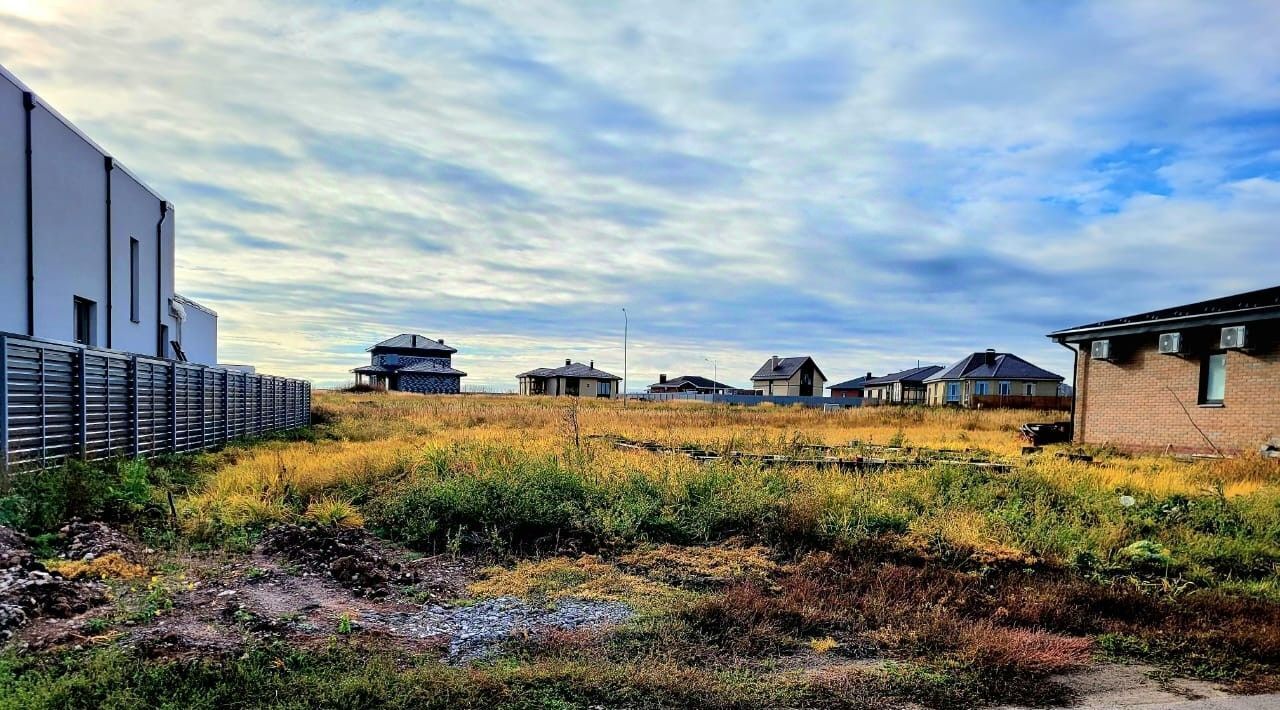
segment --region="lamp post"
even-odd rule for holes
[[[627,407],[627,330],[631,325],[631,319],[628,319],[626,307],[622,309],[622,406]]]
[[[713,401],[714,403],[714,395],[716,394],[719,387],[718,380],[718,365],[716,360],[712,358],[704,357],[704,360],[712,364],[713,364],[713,383],[712,387]]]

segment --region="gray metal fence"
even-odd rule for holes
[[[203,450],[236,438],[307,425],[310,421],[311,387],[308,381],[254,374],[139,355],[0,333],[0,469],[46,465],[70,458],[150,457],[165,453]]]

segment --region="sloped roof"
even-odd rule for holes
[[[377,348],[391,348],[424,350],[429,351],[455,353],[456,349],[441,342],[421,335],[408,333],[402,333],[376,344],[367,350],[371,351]]]
[[[437,374],[448,375],[466,376],[467,373],[449,366],[442,365],[438,363],[426,361],[397,369],[399,373]]]
[[[849,389],[862,389],[869,378],[865,375],[849,380],[828,386],[828,389],[836,390]]]
[[[1064,381],[1063,377],[1039,367],[1011,353],[997,353],[975,352],[949,367],[928,378],[928,381],[975,379],[1043,380]],[[992,360],[991,364],[987,364],[988,355]]]
[[[717,382],[709,378],[693,375],[685,375],[674,378],[670,378],[665,382],[655,382],[648,387],[669,387],[678,386],[683,383],[687,382],[699,388],[724,389],[729,389],[728,385]]]
[[[919,383],[942,370],[942,366],[932,365],[913,368],[879,377],[872,378],[864,382],[864,386],[871,386],[891,384],[898,382],[909,383]]]
[[[1168,322],[1190,322],[1217,317],[1250,318],[1280,316],[1280,285],[1268,288],[1112,319],[1051,332],[1048,337],[1063,339],[1086,334],[1096,334],[1112,330],[1141,330],[1143,326],[1149,327]]]
[[[810,356],[779,358],[778,368],[773,367],[773,358],[768,359],[756,372],[752,377],[752,381],[783,380],[790,379],[807,362],[812,362],[815,369],[825,381],[826,377]]]
[[[518,378],[527,376],[538,377],[572,377],[603,380],[621,380],[621,378],[585,364],[575,362],[559,368],[537,368],[517,375]]]
[[[353,369],[352,372],[366,374],[379,374],[392,372],[389,369],[376,365],[368,365],[359,367]]]

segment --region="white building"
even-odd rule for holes
[[[174,293],[175,213],[170,205],[0,65],[0,331],[179,359],[179,348],[190,362],[213,365],[217,359],[217,314]]]

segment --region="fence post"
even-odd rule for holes
[[[9,467],[9,423],[8,400],[8,337],[0,334],[0,474],[7,474]]]
[[[40,447],[41,469],[45,468],[48,459],[47,442],[47,381],[45,370],[45,355],[46,351],[44,347],[38,347],[38,367],[40,402],[39,410],[40,414]]]
[[[224,370],[222,374],[223,429],[223,443],[229,442],[231,437],[230,389],[231,372]]]
[[[169,375],[168,389],[169,393],[170,444],[170,452],[178,452],[178,431],[177,426],[178,422],[177,407],[177,379],[178,367],[175,361],[167,364]]]
[[[140,398],[138,376],[138,358],[135,354],[130,359],[129,375],[131,396],[130,401],[130,412],[131,430],[130,434],[131,440],[132,458],[137,459],[140,455]]]
[[[87,362],[88,348],[81,348],[77,351],[79,356],[78,381],[78,405],[77,409],[78,427],[78,441],[81,460],[87,460],[88,456],[87,443],[87,386],[88,382],[87,373]]]

